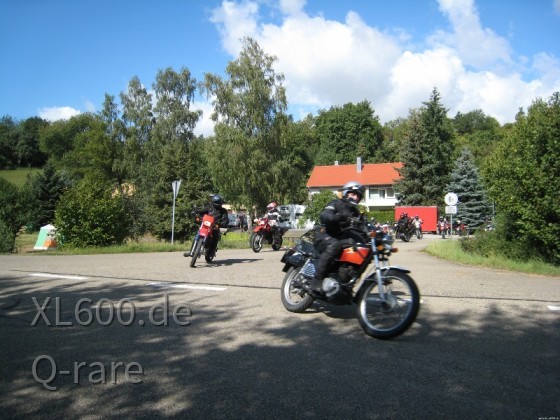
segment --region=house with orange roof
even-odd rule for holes
[[[349,181],[356,181],[364,185],[366,191],[363,203],[371,210],[386,210],[393,209],[397,202],[397,200],[393,186],[397,180],[401,178],[397,170],[404,165],[400,162],[369,164],[362,164],[361,158],[357,157],[356,164],[339,165],[336,161],[334,165],[324,166],[315,166],[311,174],[307,183],[308,191],[310,195],[320,192],[324,190],[329,190],[341,197],[342,186]]]

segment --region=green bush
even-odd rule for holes
[[[485,257],[499,256],[507,259],[518,260],[529,259],[530,253],[521,242],[513,242],[504,237],[504,235],[497,231],[478,231],[476,235],[468,238],[462,238],[459,242],[462,250],[468,253]]]
[[[1,237],[0,252],[13,252],[15,244],[15,237],[23,225],[21,215],[21,198],[20,193],[17,187],[4,179],[0,177],[0,233]]]
[[[100,246],[105,246],[122,244],[130,234],[132,224],[123,199],[121,195],[113,193],[114,189],[112,185],[98,181],[83,181],[62,195],[56,209],[55,218],[55,225],[57,229],[57,235],[59,242],[63,245],[72,245],[77,247]]]
[[[302,220],[310,220],[316,223],[320,223],[319,218],[320,214],[328,203],[337,198],[337,197],[332,191],[325,190],[315,194],[313,194],[306,204],[308,204],[302,216]]]
[[[16,236],[7,226],[1,219],[0,222],[0,253],[10,253],[14,251],[15,247],[15,240]]]

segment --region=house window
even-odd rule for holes
[[[389,188],[370,188],[369,191],[369,196],[371,200],[385,199],[390,198],[394,198],[395,196],[394,190],[395,189],[387,187]]]

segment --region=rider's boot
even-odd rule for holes
[[[193,255],[194,248],[196,241],[193,241],[193,242],[190,252],[186,252],[182,255],[185,257],[192,257]]]
[[[310,290],[316,293],[321,294],[323,293],[322,287],[323,279],[321,279],[317,277],[313,277],[310,282]]]

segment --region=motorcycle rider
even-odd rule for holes
[[[421,225],[423,224],[423,220],[417,215],[416,214],[413,220],[415,230],[419,238],[423,237],[422,236]]]
[[[222,196],[218,194],[211,195],[210,203],[199,209],[195,209],[195,214],[202,216],[206,214],[213,216],[215,220],[212,237],[213,240],[212,245],[212,249],[216,249],[217,244],[221,236],[219,226],[223,226],[227,227],[229,223],[228,212],[223,206],[224,201]],[[198,230],[194,239],[190,252],[182,254],[186,257],[192,257],[196,240],[198,236]]]
[[[314,247],[320,255],[316,265],[316,270],[313,279],[311,280],[310,287],[313,292],[322,293],[322,284],[323,280],[328,273],[329,268],[344,246],[354,241],[346,233],[344,228],[348,226],[350,218],[360,218],[360,212],[358,206],[364,195],[365,189],[361,184],[355,181],[350,181],[343,186],[341,199],[336,199],[330,202],[323,210],[320,215],[321,229],[315,234],[314,241]]]
[[[282,222],[282,218],[280,213],[277,208],[278,204],[277,203],[273,201],[267,205],[267,214],[264,216],[269,219],[268,220],[274,234],[279,228],[279,223]]]

